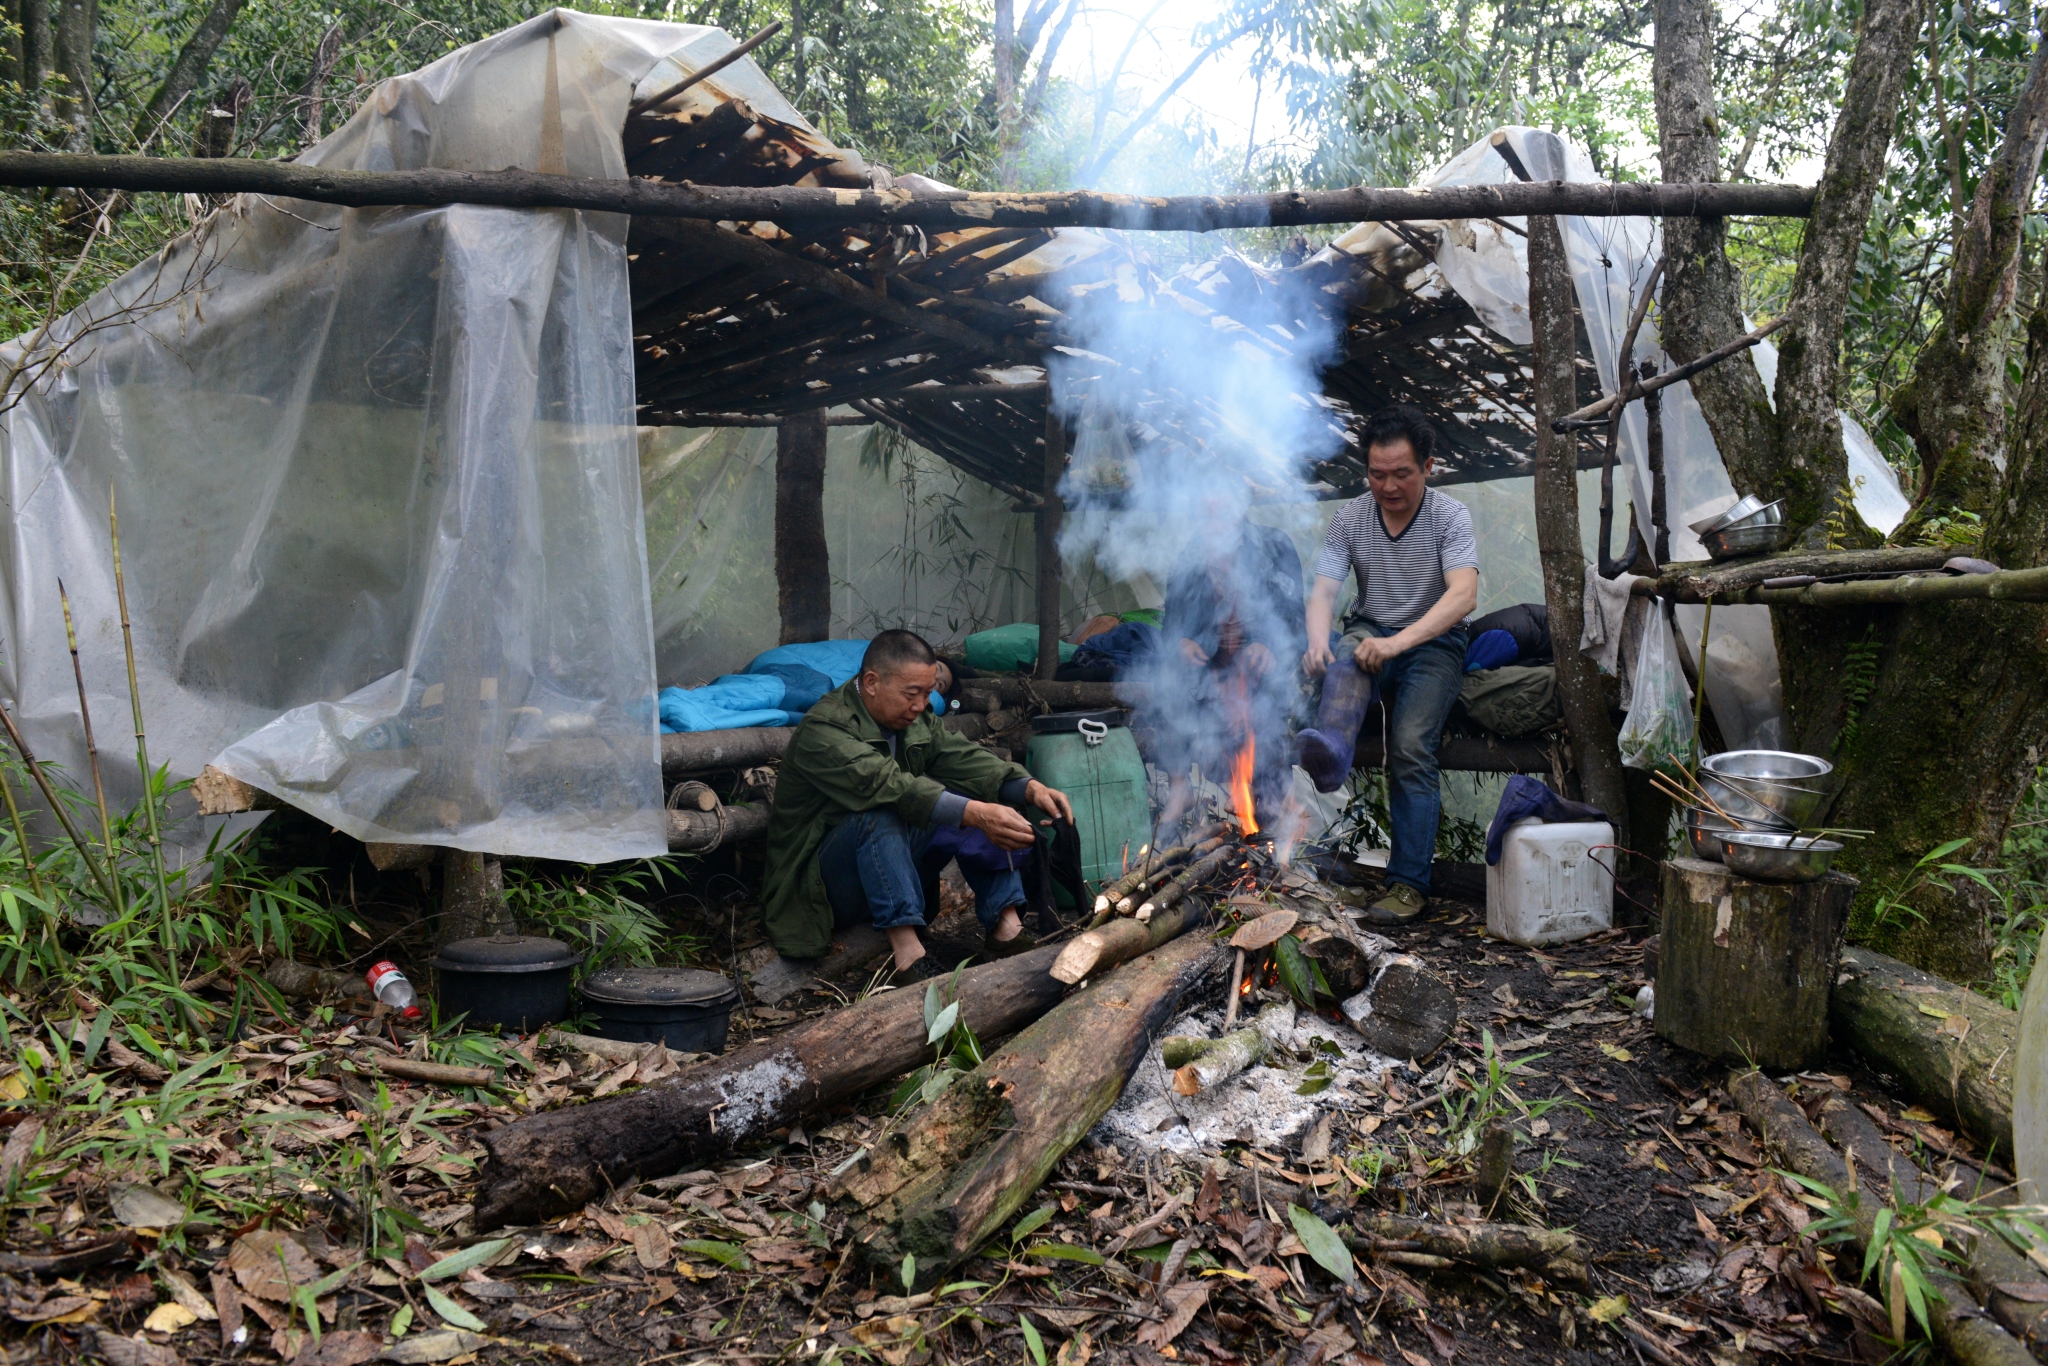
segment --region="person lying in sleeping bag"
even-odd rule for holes
[[[1471,638],[1464,659],[1464,672],[1469,673],[1511,665],[1539,665],[1555,663],[1546,606],[1538,602],[1511,605],[1473,620],[1467,628]]]
[[[856,677],[869,642],[862,640],[833,640],[782,645],[757,655],[744,669],[697,688],[663,688],[658,696],[662,732],[671,733],[743,728],[792,726],[821,698]],[[938,666],[938,683],[930,698],[932,714],[941,715],[958,686],[952,671],[942,660]]]

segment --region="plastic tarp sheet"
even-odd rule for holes
[[[242,197],[54,326],[41,349],[62,355],[0,419],[0,473],[13,531],[0,564],[0,683],[38,753],[83,778],[84,755],[55,579],[69,587],[112,797],[126,804],[139,796],[138,772],[109,739],[125,730],[128,701],[106,526],[110,493],[118,498],[140,686],[154,759],[187,778],[209,761],[358,838],[597,862],[665,853],[655,706],[655,660],[637,455],[624,217],[477,207],[352,209]],[[518,168],[623,178],[621,130],[635,87],[665,84],[732,42],[716,29],[554,11],[381,85],[351,120],[300,158],[308,164],[369,170]],[[745,61],[718,79],[784,119],[801,119]]]
[[[1619,387],[1619,351],[1632,305],[1662,252],[1661,231],[1654,219],[1564,217],[1559,219],[1578,301],[1604,393]],[[1706,691],[1725,739],[1732,748],[1780,748],[1787,737],[1769,608],[1735,605],[1715,611],[1707,647]],[[1528,309],[1526,239],[1486,220],[1446,222],[1435,267],[1489,327],[1514,343],[1528,345],[1533,336]],[[1689,385],[1682,382],[1663,390],[1663,432],[1671,554],[1674,560],[1706,559],[1704,547],[1686,525],[1732,503],[1736,495]],[[1893,473],[1862,429],[1844,413],[1845,441],[1858,511],[1871,526],[1888,531],[1903,518],[1907,505]],[[1548,131],[1513,126],[1502,131],[1534,180],[1592,181],[1602,179],[1581,149]],[[1426,182],[1432,186],[1505,183],[1516,177],[1505,160],[1484,140],[1461,152]],[[1642,404],[1630,404],[1620,427],[1620,456],[1635,507],[1650,507],[1646,417]],[[1651,317],[1637,334],[1635,360],[1669,368]],[[1695,653],[1705,609],[1683,605],[1676,610],[1679,635]],[[1753,353],[1768,390],[1775,370],[1776,352],[1767,342]],[[1368,224],[1335,244],[1357,251],[1381,228]]]

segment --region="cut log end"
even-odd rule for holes
[[[206,765],[192,783],[192,792],[199,804],[200,814],[208,816],[227,815],[259,810],[276,810],[281,804],[278,798],[229,775],[211,765]]]

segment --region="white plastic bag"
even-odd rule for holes
[[[1619,745],[1624,765],[1646,770],[1675,765],[1690,767],[1695,747],[1692,696],[1681,667],[1675,636],[1666,613],[1654,611],[1644,630],[1634,672],[1631,703],[1619,735]]]

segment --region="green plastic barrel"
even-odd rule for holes
[[[1115,879],[1152,838],[1153,830],[1145,766],[1130,731],[1123,725],[1121,711],[1055,713],[1034,718],[1034,733],[1026,752],[1026,767],[1043,783],[1066,793],[1072,802],[1081,848],[1082,874],[1092,885]]]

